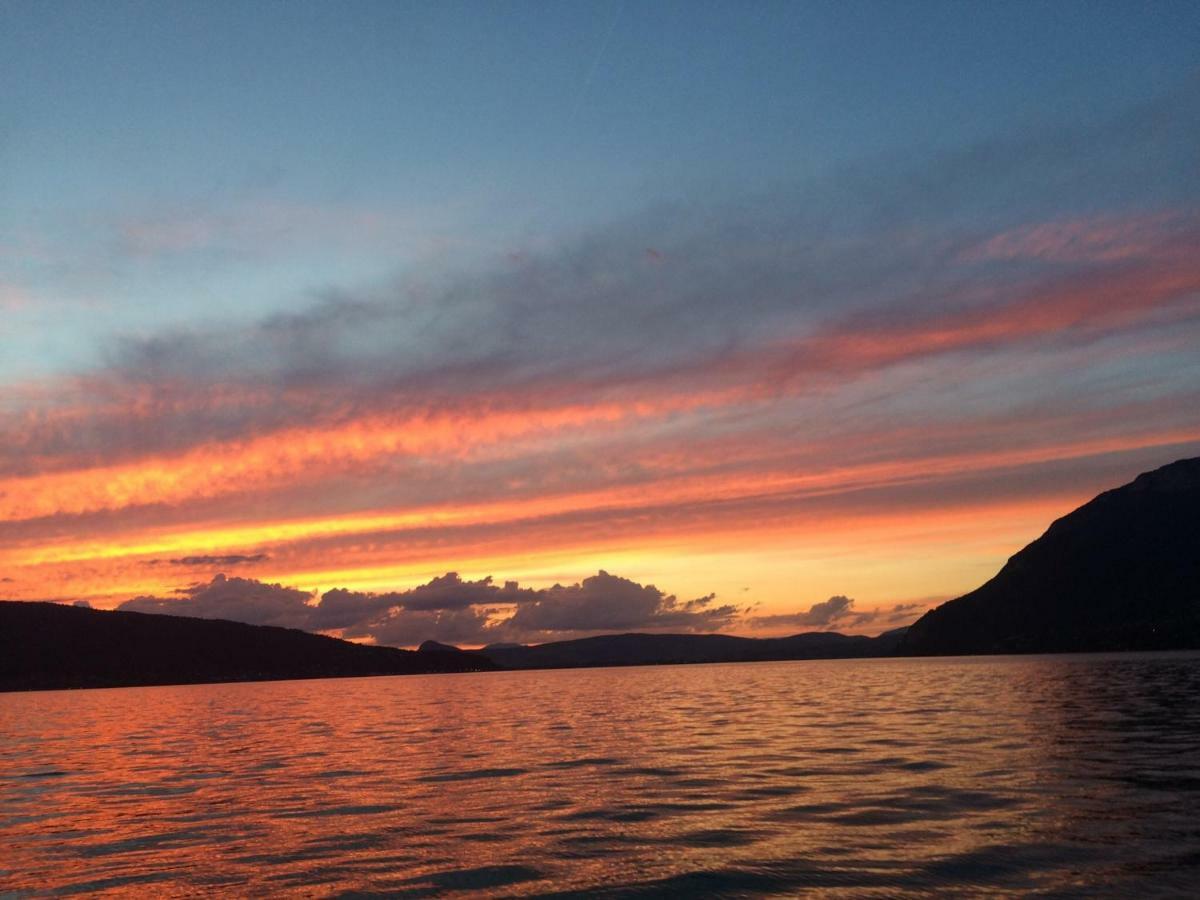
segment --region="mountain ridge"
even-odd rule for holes
[[[778,638],[752,638],[719,634],[655,634],[634,632],[604,635],[525,646],[493,646],[470,652],[480,654],[507,668],[522,669],[770,661],[864,657],[889,655],[899,643],[902,628],[873,637],[826,632],[809,632]]]
[[[924,655],[1186,649],[1200,646],[1200,458],[1183,459],[1139,475],[1131,482],[1106,491],[1052,523],[1041,536],[1010,557],[997,574],[975,590],[929,611],[911,626],[898,648],[903,655]]]
[[[293,629],[229,621],[120,611],[96,610],[46,602],[0,601],[0,691],[135,686],[480,671],[498,668],[490,660],[453,653],[419,653],[390,647],[366,646]]]

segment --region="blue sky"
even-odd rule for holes
[[[0,123],[0,277],[10,293],[39,298],[7,316],[22,339],[0,363],[7,378],[91,365],[107,335],[302,306],[322,291],[367,285],[418,264],[462,268],[560,241],[608,220],[682,198],[735,196],[806,183],[855,164],[888,165],[991,137],[1109,116],[1113,110],[1178,88],[1195,65],[1200,28],[1194,4],[595,3],[481,4],[6,3],[0,6]],[[70,334],[46,328],[60,314],[78,319]],[[147,246],[127,235],[134,228],[160,232]]]

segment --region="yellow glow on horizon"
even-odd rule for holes
[[[991,576],[1007,556],[1042,532],[1049,521],[1079,501],[1077,497],[1040,498],[1034,500],[916,511],[898,511],[785,523],[774,529],[712,530],[683,535],[668,533],[640,537],[635,548],[628,537],[617,535],[606,541],[548,546],[531,555],[526,548],[503,548],[475,553],[448,548],[443,553],[401,563],[279,568],[267,563],[244,575],[320,593],[335,587],[374,592],[409,589],[451,569],[469,581],[491,576],[498,582],[514,580],[528,587],[545,587],[555,582],[572,583],[603,569],[643,583],[653,583],[684,601],[715,592],[717,604],[755,605],[754,612],[762,615],[795,612],[836,593],[855,597],[862,612],[930,595],[930,583],[946,596],[966,592]],[[138,593],[165,596],[183,580],[181,572],[147,568],[116,559],[117,570],[102,570],[74,584],[91,589],[78,594],[101,606],[111,606]],[[784,633],[787,627],[754,633]],[[111,571],[123,572],[127,578],[112,578]]]

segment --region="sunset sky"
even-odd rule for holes
[[[291,625],[385,643],[535,641],[630,629],[768,635],[822,629],[877,634],[983,582],[1056,517],[1144,470],[1200,453],[1200,17],[1195,3],[62,3],[0,2],[0,600],[72,601]]]

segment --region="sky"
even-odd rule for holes
[[[0,0],[0,526],[0,599],[72,602],[289,625],[380,643],[539,641],[631,630],[783,634],[819,629],[878,634],[980,584],[1060,515],[1143,471],[1200,452],[1200,19],[1195,3],[1118,3],[40,3]]]

